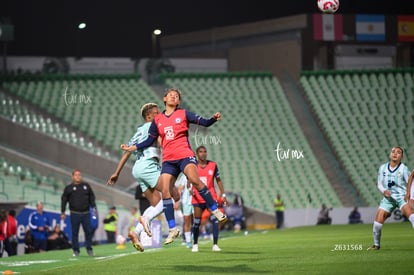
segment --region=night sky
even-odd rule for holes
[[[78,0],[56,0],[52,1],[34,0],[25,1],[21,0],[1,0],[0,5],[0,21],[9,22],[15,26],[15,41],[8,44],[8,55],[71,56],[82,56],[131,57],[135,58],[151,56],[151,34],[154,28],[159,28],[166,35],[250,22],[281,17],[288,15],[318,12],[315,0],[261,0],[251,1],[241,0],[179,1],[166,1],[120,0],[116,1]],[[410,0],[375,1],[371,0],[341,0],[339,13],[361,13],[414,14],[414,1]],[[79,22],[85,22],[88,26],[82,30],[77,29]]]

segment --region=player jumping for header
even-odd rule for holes
[[[164,243],[168,244],[174,241],[174,239],[180,235],[180,230],[175,226],[174,207],[171,197],[170,190],[174,185],[176,179],[180,172],[184,173],[206,202],[207,205],[219,222],[223,223],[227,221],[226,215],[219,210],[216,202],[212,197],[208,189],[205,185],[199,178],[197,168],[197,160],[189,142],[188,135],[189,124],[191,123],[209,127],[217,121],[221,119],[221,115],[218,111],[210,119],[206,119],[191,112],[178,108],[181,98],[181,93],[178,89],[169,88],[164,95],[165,110],[156,116],[150,127],[148,138],[141,143],[130,146],[122,144],[121,149],[127,151],[133,151],[145,148],[149,146],[160,136],[162,141],[162,159],[163,159],[159,183],[162,190],[162,195],[165,214],[170,229],[169,234]]]

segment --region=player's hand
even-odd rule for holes
[[[120,148],[125,151],[133,152],[134,151],[137,149],[135,145],[129,146],[125,144],[121,144]]]
[[[391,192],[389,190],[385,190],[384,192],[384,196],[387,198],[389,198],[391,196]]]
[[[212,117],[216,120],[219,121],[217,120],[221,120],[221,113],[220,112],[216,112]]]
[[[61,220],[64,220],[65,218],[65,214],[61,214],[60,216]]]
[[[404,201],[407,202],[411,201],[410,200],[410,195],[407,191],[407,193],[404,197]]]
[[[108,179],[107,184],[108,185],[114,185],[116,183],[119,176],[116,174],[114,174]]]

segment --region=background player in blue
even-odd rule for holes
[[[36,205],[37,210],[29,215],[29,226],[33,239],[33,244],[35,251],[40,252],[46,251],[47,249],[48,229],[49,231],[50,222],[48,217],[43,211],[43,203],[39,201]]]
[[[384,196],[377,211],[373,227],[373,233],[374,245],[367,249],[372,250],[376,250],[380,249],[381,230],[385,221],[391,214],[394,209],[398,207],[409,220],[414,228],[414,213],[406,200],[407,188],[407,183],[409,175],[409,170],[401,161],[403,157],[403,149],[400,147],[392,147],[390,154],[390,161],[380,166],[378,173],[378,179],[377,186],[379,190]]]

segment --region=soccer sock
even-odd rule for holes
[[[193,229],[193,234],[194,244],[197,244],[198,242],[199,233],[199,229],[201,221],[201,219],[199,218],[194,218]]]
[[[200,190],[198,190],[198,191],[201,196],[206,202],[207,205],[211,211],[213,211],[217,209],[217,204],[212,197],[211,194],[206,186]]]
[[[136,233],[138,237],[138,239],[141,233],[144,229],[141,223],[138,223],[135,228],[135,233]]]
[[[219,229],[219,224],[217,219],[215,217],[213,221],[213,227],[212,225],[213,231],[213,244],[217,244],[218,243]]]
[[[414,214],[411,214],[408,218],[411,223],[413,228],[414,228]]]
[[[184,233],[185,237],[185,241],[186,243],[190,243],[191,241],[191,230],[190,232],[186,232]]]
[[[163,199],[164,212],[168,225],[169,229],[172,229],[176,227],[174,212],[174,206],[173,202],[171,198],[167,198],[169,199]]]
[[[143,215],[144,216],[148,219],[148,222],[150,222],[156,217],[163,212],[163,202],[164,201],[160,200],[155,207],[153,206],[148,207],[144,212]]]
[[[380,246],[381,230],[383,225],[382,224],[375,221],[374,220],[373,229],[373,233],[374,245],[376,246]]]

